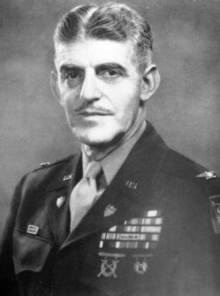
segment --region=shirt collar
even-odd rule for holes
[[[104,172],[107,184],[108,185],[109,185],[120,168],[129,154],[132,149],[142,134],[146,127],[146,122],[144,121],[140,127],[133,136],[119,146],[108,155],[100,161],[102,168]],[[82,145],[83,166],[83,174],[90,160],[86,154]]]

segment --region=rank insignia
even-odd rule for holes
[[[220,234],[220,195],[215,195],[217,196],[213,196],[209,197],[211,204],[211,218],[214,230],[214,231],[216,234]]]
[[[104,217],[107,217],[113,215],[116,211],[117,209],[112,205],[108,205],[105,210],[104,213]]]
[[[63,181],[67,181],[72,179],[73,175],[74,174],[68,174],[70,175],[65,175],[63,179]]]
[[[46,167],[50,165],[50,162],[45,162],[40,164],[41,168],[42,168]]]
[[[37,235],[39,229],[40,228],[34,225],[28,225],[27,232],[28,234]]]
[[[145,254],[147,255],[141,254],[137,254],[139,255],[133,255],[134,259],[135,257],[135,261],[134,268],[135,272],[141,275],[145,274],[147,272],[148,266],[147,259],[153,255],[151,254]]]
[[[121,258],[125,257],[125,254],[113,253],[108,253],[100,252],[98,255],[102,257],[101,262],[102,262],[101,264],[100,273],[96,276],[100,277],[101,276],[108,277],[112,277],[116,278],[117,277],[116,272],[119,261],[119,258]]]
[[[217,177],[214,171],[206,171],[202,173],[196,176],[196,177],[201,178],[205,178],[207,180],[217,178]]]

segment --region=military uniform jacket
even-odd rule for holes
[[[204,173],[204,169],[181,155],[168,148],[152,126],[148,124],[147,128],[104,193],[74,231],[69,234],[70,215],[69,210],[69,197],[72,189],[82,176],[81,157],[76,155],[35,171],[25,176],[16,189],[3,237],[1,249],[0,275],[1,279],[1,295],[54,296],[186,296],[219,296],[220,266],[220,247],[218,231],[218,216],[214,216],[212,224],[211,211],[217,215],[219,211],[217,200],[220,194],[219,180],[214,174]]]

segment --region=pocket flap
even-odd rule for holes
[[[52,242],[48,241],[43,238],[25,233],[15,229],[13,236],[13,257],[15,268],[15,273],[17,274],[23,271],[28,271],[26,270],[37,272],[41,271],[43,269],[45,262],[52,247]]]

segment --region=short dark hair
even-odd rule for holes
[[[106,3],[105,5],[99,6],[92,4],[88,4],[77,6],[62,17],[58,23],[54,33],[54,43],[70,43],[80,39],[88,37],[101,40],[112,40],[121,42],[130,40],[132,43],[139,62],[143,66],[145,66],[151,62],[153,43],[151,31],[150,27],[147,21],[134,10],[128,7],[127,5],[119,3]]]

